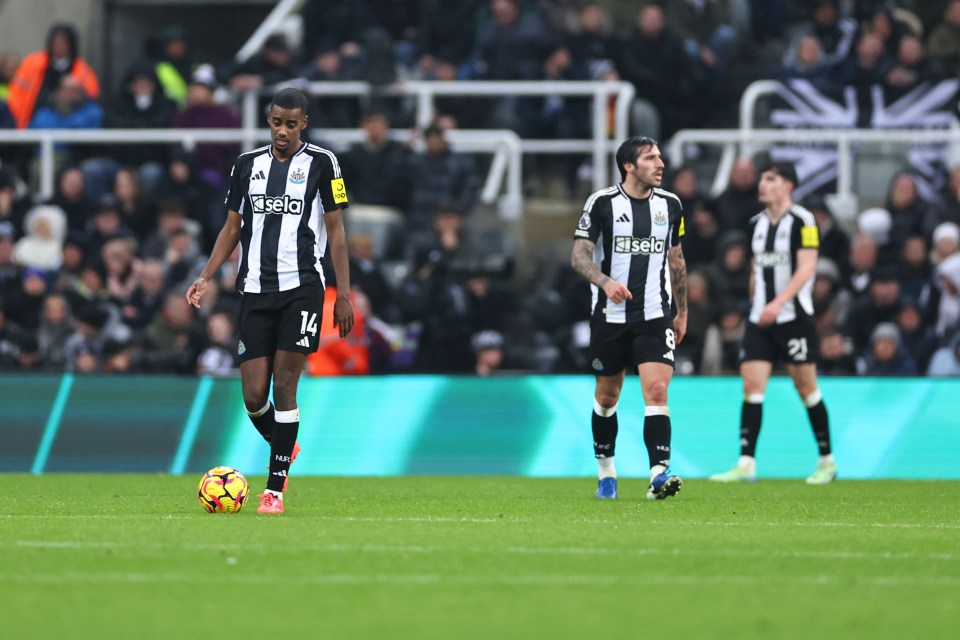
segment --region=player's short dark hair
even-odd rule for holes
[[[274,105],[283,109],[299,109],[306,115],[308,105],[308,101],[305,95],[300,90],[293,88],[285,88],[278,91],[273,97],[270,106],[271,110]]]
[[[642,148],[647,147],[657,146],[658,142],[653,138],[645,136],[634,136],[624,141],[617,150],[616,157],[617,165],[621,175],[621,180],[625,180],[626,176],[625,164],[629,163],[635,163],[639,152]]]
[[[761,169],[760,173],[771,172],[779,176],[785,180],[791,182],[795,188],[798,184],[798,179],[795,167],[793,163],[782,161],[778,161],[774,162],[770,162]]]

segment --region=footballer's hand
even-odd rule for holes
[[[339,328],[339,334],[341,338],[347,337],[354,325],[354,312],[352,304],[348,297],[337,297],[334,305],[333,316],[333,326]]]
[[[758,319],[757,324],[762,327],[769,326],[775,322],[783,307],[783,304],[774,299],[764,307]]]
[[[632,295],[627,286],[622,283],[611,278],[608,278],[602,287],[608,299],[617,304],[623,303],[624,301],[632,299]]]
[[[687,327],[688,315],[686,311],[682,313],[678,313],[674,319],[674,323],[675,344],[680,344],[687,331]]]
[[[207,285],[207,280],[202,277],[198,277],[190,286],[186,294],[186,298],[189,304],[198,309],[200,309],[200,300],[204,293]]]

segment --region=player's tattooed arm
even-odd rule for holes
[[[681,246],[677,245],[669,250],[669,264],[671,276],[671,280],[676,300],[678,313],[683,314],[687,313],[687,272],[684,258]]]
[[[574,244],[571,262],[571,266],[583,277],[591,283],[601,288],[611,279],[603,273],[594,261],[593,256],[595,249],[595,243],[586,239],[575,239]]]

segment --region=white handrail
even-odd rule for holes
[[[607,186],[616,148],[629,134],[629,110],[635,96],[633,84],[622,81],[613,82],[599,81],[474,81],[401,81],[389,86],[377,87],[363,81],[339,82],[311,82],[293,81],[258,90],[249,90],[241,97],[243,125],[248,128],[254,126],[257,120],[256,108],[259,96],[270,95],[285,86],[295,86],[312,95],[368,97],[372,95],[416,96],[415,122],[421,127],[428,125],[434,114],[434,101],[437,96],[464,96],[482,97],[504,95],[521,96],[547,96],[554,95],[593,97],[592,135],[590,139],[524,139],[520,142],[523,153],[539,153],[562,154],[580,152],[591,152],[593,164],[593,189],[598,190]],[[617,96],[617,102],[614,120],[614,141],[607,136],[607,118],[606,101],[611,96]]]
[[[734,129],[730,130],[681,130],[671,139],[667,151],[670,162],[677,166],[683,163],[684,145],[693,144],[741,145],[750,144],[761,146],[782,143],[816,143],[837,145],[838,160],[837,191],[835,201],[846,210],[834,212],[840,217],[856,214],[848,208],[857,201],[853,188],[852,144],[861,143],[899,143],[903,144],[930,143],[960,145],[960,130],[954,129],[782,129],[756,129],[750,130]]]
[[[278,3],[239,50],[235,56],[235,62],[243,63],[259,52],[267,38],[276,30],[288,16],[299,11],[305,0],[282,0]]]
[[[46,200],[54,195],[54,149],[56,143],[80,143],[106,145],[151,143],[180,144],[189,150],[199,143],[243,143],[245,148],[251,148],[257,142],[270,141],[270,131],[266,128],[254,129],[48,129],[0,130],[0,144],[40,144],[40,196]],[[522,161],[520,140],[515,132],[508,130],[455,130],[446,133],[447,138],[457,151],[469,153],[494,153],[494,159],[488,173],[479,199],[486,204],[498,203],[501,216],[507,219],[520,219],[522,210]],[[342,146],[363,140],[365,133],[358,129],[323,129],[319,137],[325,142]],[[393,137],[402,141],[409,139],[413,132],[409,130],[393,130]],[[506,189],[500,198],[500,193],[506,174]]]
[[[773,94],[778,92],[782,86],[781,82],[773,80],[760,80],[752,82],[744,91],[739,102],[739,118],[740,130],[749,131],[754,128],[754,120],[756,104],[761,97]]]

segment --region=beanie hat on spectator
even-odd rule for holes
[[[499,332],[492,330],[484,330],[473,335],[471,342],[474,351],[478,352],[489,349],[499,349],[503,347],[503,337]]]
[[[857,226],[861,232],[872,237],[878,245],[883,245],[887,244],[889,240],[889,236],[892,226],[892,218],[890,213],[885,209],[879,207],[867,209],[860,213],[857,219]]]
[[[960,227],[956,224],[952,222],[945,222],[938,225],[934,230],[932,236],[933,244],[936,244],[945,239],[952,239],[956,244],[960,244]]]
[[[26,267],[21,274],[21,282],[24,282],[30,278],[35,277],[39,277],[47,285],[49,285],[50,277],[49,272],[43,269],[34,267]]]
[[[216,73],[212,65],[208,64],[200,64],[194,71],[190,80],[190,84],[198,84],[206,87],[213,91],[217,89],[218,83]]]
[[[118,354],[131,347],[131,343],[128,341],[111,338],[106,341],[102,349],[103,356],[108,358]]]
[[[871,272],[870,283],[891,282],[899,282],[898,272],[896,268],[892,266],[878,266]]]
[[[109,319],[109,312],[96,304],[88,304],[82,308],[75,316],[77,320],[98,330],[103,328],[107,323]]]
[[[170,25],[164,29],[161,35],[161,39],[164,44],[169,44],[170,42],[181,41],[186,41],[186,31],[181,25]]]
[[[882,322],[875,327],[871,335],[871,345],[881,339],[889,339],[893,341],[899,349],[901,338],[900,331],[896,324],[891,322]]]
[[[265,49],[283,51],[289,51],[289,46],[286,38],[283,34],[277,33],[273,33],[264,41],[263,48]]]
[[[816,264],[815,275],[817,277],[825,277],[836,283],[840,282],[841,276],[838,266],[833,260],[823,257],[819,257]]]

